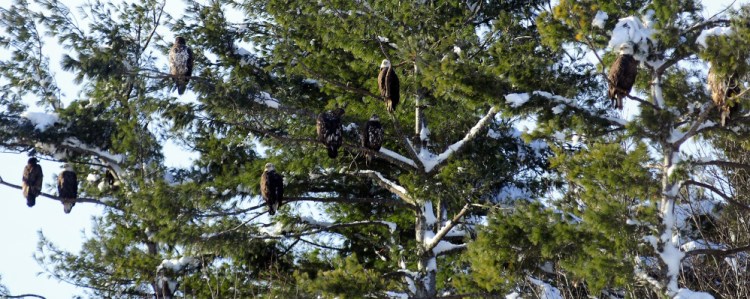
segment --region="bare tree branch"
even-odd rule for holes
[[[750,211],[750,206],[744,204],[727,195],[717,188],[711,185],[693,180],[687,180],[683,182],[683,186],[692,185],[698,186],[709,190],[718,195],[731,204],[736,206],[741,209],[746,211]]]
[[[439,230],[429,243],[425,245],[425,251],[429,251],[434,249],[445,236],[451,230],[458,224],[460,219],[468,212],[469,212],[471,208],[471,204],[466,204],[448,223]]]
[[[745,246],[739,247],[731,249],[699,249],[691,250],[685,253],[683,259],[689,256],[699,255],[703,254],[707,255],[711,255],[717,257],[726,257],[726,256],[742,252],[750,251],[750,244]]]
[[[110,205],[105,204],[105,203],[93,198],[76,198],[76,203],[92,203],[108,206]],[[0,184],[20,190],[22,190],[21,186],[6,182],[0,176]],[[41,196],[45,197],[62,202],[62,200],[60,197],[45,193],[41,192],[40,195]]]

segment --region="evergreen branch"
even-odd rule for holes
[[[267,204],[263,203],[258,205],[247,208],[237,210],[233,211],[219,212],[211,214],[198,214],[194,217],[200,218],[221,217],[229,216],[233,216],[246,213],[263,207]]]
[[[91,203],[104,205],[109,207],[109,205],[108,205],[103,202],[93,198],[76,198],[76,203]],[[1,176],[0,178],[0,184],[13,188],[20,190],[22,190],[21,186],[6,182]],[[62,200],[60,197],[49,194],[42,192],[40,192],[40,196],[42,196],[55,200],[62,202]]]
[[[301,236],[298,240],[311,245],[314,246],[330,250],[342,251],[346,249],[344,248],[338,248],[321,244],[306,240],[303,238]]]
[[[713,101],[705,103],[703,110],[699,115],[694,123],[693,123],[685,134],[675,141],[671,142],[673,147],[677,148],[678,147],[687,140],[692,137],[697,133],[707,128],[714,127],[713,126],[705,124],[711,111],[715,105]]]
[[[151,40],[157,29],[161,18],[163,14],[165,5],[166,5],[166,0],[164,0],[162,3],[161,7],[159,9],[159,13],[155,20],[154,21],[154,27],[148,36],[142,48],[141,52],[145,51],[148,46],[149,45]]]
[[[471,128],[462,139],[449,146],[444,152],[437,156],[432,164],[425,163],[427,162],[423,160],[422,162],[425,167],[425,172],[429,173],[442,163],[450,158],[454,153],[458,152],[463,149],[465,144],[473,140],[489,121],[491,119],[497,114],[499,110],[499,106],[493,106],[484,117],[479,120],[474,127]]]
[[[405,188],[387,179],[380,173],[376,171],[368,170],[361,170],[352,174],[358,175],[362,175],[371,177],[376,183],[385,189],[396,195],[407,203],[412,206],[417,207],[416,201],[408,195]]]
[[[425,251],[430,251],[434,249],[445,236],[449,232],[459,223],[460,218],[464,216],[468,212],[469,212],[471,208],[471,204],[466,204],[459,213],[458,213],[444,226],[439,230],[429,243],[425,245]]]
[[[3,294],[4,295],[0,295],[0,298],[6,299],[15,298],[25,298],[29,297],[36,298],[45,299],[47,298],[40,295],[32,294],[10,295],[7,295]]]
[[[377,203],[386,205],[399,206],[407,207],[411,209],[416,209],[416,207],[408,203],[408,202],[389,199],[381,198],[365,198],[361,197],[357,198],[331,197],[286,197],[282,202],[310,201],[315,202],[327,202],[350,203]]]
[[[335,86],[341,89],[349,91],[353,93],[374,98],[380,100],[381,97],[365,89],[351,86],[347,83],[343,83],[333,79],[324,76],[314,71],[308,67],[305,63],[300,61],[300,65],[304,68],[306,72],[310,73],[313,77],[317,79],[322,80]]]
[[[750,206],[744,204],[727,195],[717,188],[711,185],[693,180],[687,180],[683,182],[683,186],[689,185],[693,185],[701,187],[709,190],[718,195],[731,204],[732,204],[745,211],[750,211]]]
[[[724,257],[738,253],[743,252],[750,251],[750,244],[745,246],[729,249],[697,249],[686,252],[683,259],[689,256],[700,255],[709,255],[717,257]]]
[[[715,166],[733,168],[738,168],[746,170],[750,170],[750,164],[746,164],[742,163],[734,162],[719,160],[713,160],[709,161],[704,161],[696,162],[692,163],[695,165],[708,166]]]

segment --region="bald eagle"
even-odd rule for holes
[[[369,120],[365,124],[362,136],[362,146],[366,148],[370,149],[374,151],[379,151],[381,147],[383,142],[384,132],[378,116],[379,115],[373,114]],[[366,156],[368,161],[372,160],[372,155],[368,154]]]
[[[186,42],[184,38],[180,36],[178,36],[169,52],[169,59],[170,73],[172,76],[178,90],[178,94],[181,95],[185,92],[189,79],[192,74],[193,66],[193,54],[190,48],[186,46]]]
[[[64,206],[64,211],[67,215],[71,211],[76,202],[78,194],[78,186],[77,177],[72,167],[68,164],[63,164],[64,169],[58,176],[58,183],[57,187],[58,191],[58,195]]]
[[[38,160],[32,157],[28,160],[27,164],[24,169],[22,181],[22,189],[24,197],[27,199],[27,206],[32,208],[35,204],[35,200],[41,193],[43,178],[43,174],[41,166],[38,164]]]
[[[337,108],[332,111],[329,110],[319,114],[316,120],[317,138],[319,142],[323,143],[326,147],[329,158],[336,158],[338,154],[338,149],[343,143],[341,117],[344,113],[344,108]]]
[[[396,73],[393,69],[389,60],[386,59],[381,62],[378,78],[378,87],[381,95],[386,104],[388,112],[393,113],[400,100],[399,85],[399,80]]]
[[[638,61],[633,57],[634,51],[633,46],[629,41],[620,45],[619,54],[615,61],[612,65],[609,72],[608,77],[609,84],[608,95],[612,102],[613,108],[622,109],[623,107],[622,99],[629,94],[635,82],[637,71]]]
[[[261,176],[260,185],[261,194],[268,207],[269,214],[274,215],[283,200],[283,176],[279,174],[275,171],[275,166],[271,163],[267,163]]]
[[[721,125],[725,126],[726,121],[734,111],[739,110],[740,106],[737,101],[728,102],[732,97],[740,93],[741,89],[739,85],[735,74],[723,75],[718,73],[714,67],[710,67],[708,74],[708,84],[711,91],[712,99],[720,111],[721,115]]]

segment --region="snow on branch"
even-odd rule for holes
[[[412,160],[406,157],[388,149],[384,147],[381,147],[379,152],[384,155],[393,159],[404,163],[415,168],[417,168],[417,164]]]
[[[470,204],[466,204],[461,210],[436,233],[434,237],[429,240],[425,240],[425,250],[435,250],[435,255],[456,249],[465,247],[465,244],[457,245],[447,242],[441,241],[443,237],[444,237],[457,225],[459,220],[470,210],[471,206]]]
[[[170,270],[174,272],[179,272],[192,266],[193,267],[197,266],[201,262],[197,259],[192,257],[187,256],[183,256],[178,259],[163,260],[157,268],[157,272],[161,270],[166,269]]]
[[[397,195],[399,197],[408,203],[414,206],[417,206],[416,202],[408,194],[405,188],[387,179],[380,173],[376,171],[368,170],[361,170],[352,174],[364,175],[372,178],[382,187]]]
[[[474,127],[471,128],[464,138],[451,145],[442,153],[436,156],[433,155],[424,149],[420,154],[419,158],[425,169],[425,172],[428,173],[435,169],[435,167],[439,165],[448,159],[456,152],[462,149],[465,144],[475,138],[480,130],[498,113],[499,109],[497,106],[493,106],[484,117],[479,120]]]
[[[521,93],[509,94],[505,96],[506,101],[511,107],[516,108],[520,107],[530,100],[532,95],[543,97],[561,105],[559,105],[553,108],[553,111],[561,111],[562,107],[560,106],[566,106],[575,109],[580,109],[587,113],[590,117],[596,117],[607,121],[614,125],[624,126],[628,123],[624,119],[608,116],[597,115],[593,112],[581,107],[572,99],[567,98],[544,91],[534,91],[530,93]]]
[[[717,36],[721,36],[730,35],[733,31],[731,27],[719,26],[708,29],[703,29],[700,34],[695,41],[700,45],[705,48],[707,47],[706,41],[708,37]]]
[[[59,122],[59,116],[55,113],[49,114],[41,112],[25,112],[20,115],[27,119],[34,125],[36,130],[43,132],[47,130],[50,127]]]

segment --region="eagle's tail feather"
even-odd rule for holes
[[[327,153],[330,158],[337,158],[338,152],[338,148],[333,146],[327,146],[326,149],[327,149]]]

